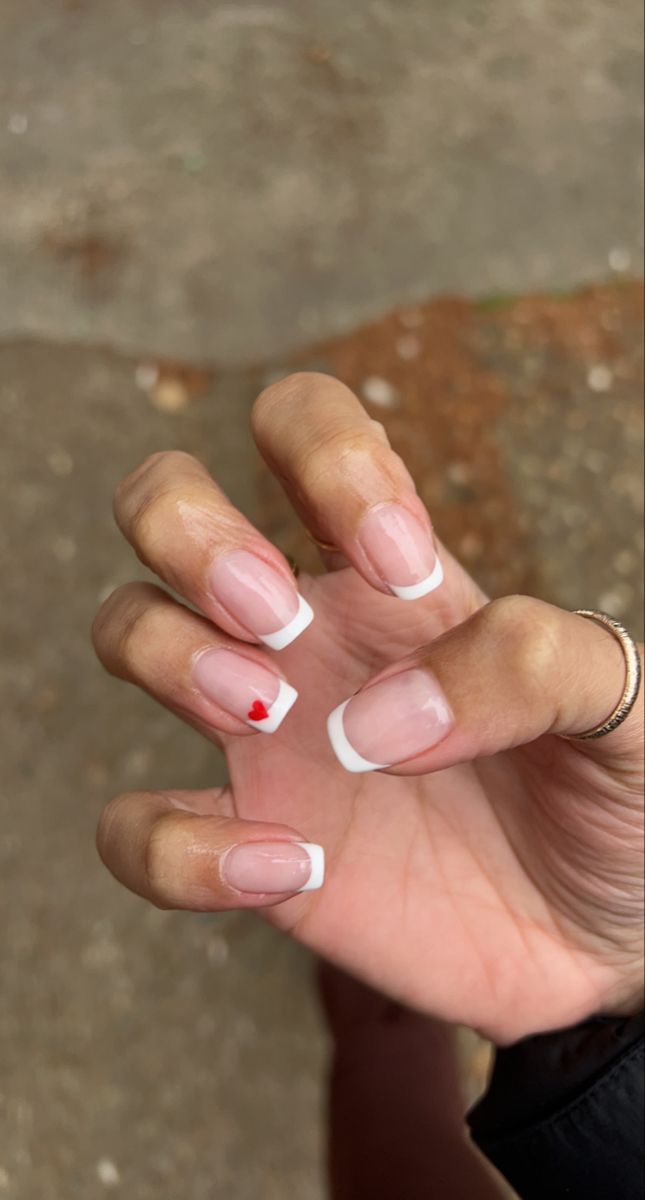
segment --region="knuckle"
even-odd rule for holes
[[[137,833],[136,808],[161,795],[156,793],[132,792],[117,795],[105,807],[99,818],[96,835],[96,845],[99,856],[107,868],[118,881],[159,908],[174,908],[173,874],[174,827],[179,815],[169,809],[157,815],[145,840],[143,828]]]
[[[143,481],[153,470],[158,462],[162,461],[167,453],[166,450],[150,454],[120,481],[115,489],[114,504],[117,512],[128,509],[132,498],[136,490],[141,486]]]
[[[253,406],[251,418],[254,431],[262,433],[278,408],[296,398],[303,403],[316,398],[323,392],[328,392],[328,388],[343,386],[335,379],[320,373],[303,371],[293,373],[268,385],[257,398]]]
[[[184,499],[185,491],[171,484],[167,484],[153,491],[148,491],[140,496],[137,504],[131,511],[128,535],[139,555],[145,561],[154,553],[155,549],[177,512],[178,504]]]
[[[141,676],[144,663],[164,643],[167,631],[167,614],[164,605],[142,602],[136,603],[128,603],[128,607],[124,614],[118,635],[115,641],[115,656],[114,661],[116,672],[130,678],[137,678]]]
[[[299,481],[306,493],[318,491],[321,480],[330,479],[335,489],[339,473],[345,479],[361,480],[382,463],[388,451],[369,426],[362,429],[331,431],[314,445],[303,446],[297,468]]]
[[[140,646],[148,643],[152,635],[157,636],[159,627],[157,623],[161,610],[159,604],[154,604],[154,598],[160,595],[151,585],[128,583],[119,587],[106,599],[96,615],[92,627],[92,639],[95,651],[103,666],[112,674],[129,677],[138,659]]]
[[[504,597],[490,603],[483,611],[483,617],[489,632],[500,643],[500,650],[516,676],[531,683],[539,684],[541,680],[549,680],[562,659],[562,650],[560,628],[556,612],[551,605],[532,597],[517,595]]]
[[[92,625],[91,632],[93,647],[99,659],[107,669],[111,669],[115,636],[121,624],[124,615],[129,610],[132,600],[132,594],[138,585],[132,583],[119,586],[105,599],[95,616]]]
[[[268,386],[258,397],[252,409],[251,420],[253,435],[265,452],[283,458],[286,441],[289,452],[313,440],[318,440],[336,400],[343,398],[354,401],[353,395],[346,385],[331,376],[314,372],[299,372],[290,375]]]
[[[157,908],[170,908],[171,904],[167,898],[172,889],[172,856],[171,852],[172,834],[176,814],[168,812],[159,816],[152,829],[145,848],[143,860],[143,868],[146,893]]]
[[[114,840],[114,833],[115,825],[120,821],[120,813],[123,806],[129,799],[128,795],[123,794],[115,797],[107,803],[100,815],[98,822],[96,834],[96,844],[98,853],[101,859],[109,869],[114,870],[111,861],[111,850]]]
[[[116,490],[114,500],[114,510],[117,522],[131,540],[136,540],[140,534],[142,522],[145,534],[151,514],[157,519],[159,502],[164,512],[168,496],[174,499],[181,490],[180,481],[202,472],[203,468],[193,456],[179,450],[167,450],[153,453],[137,468],[120,482]]]

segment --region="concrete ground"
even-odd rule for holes
[[[3,600],[0,616],[1,788],[0,792],[0,1194],[11,1200],[97,1200],[107,1194],[149,1200],[323,1200],[322,1083],[326,1048],[304,954],[252,919],[158,913],[117,889],[96,860],[92,835],[101,804],[117,790],[142,786],[202,786],[224,777],[216,753],[145,698],[100,674],[88,645],[87,627],[102,596],[140,571],[110,523],[110,497],[117,478],[152,450],[177,445],[202,457],[234,499],[284,548],[310,553],[251,451],[245,425],[253,396],[268,379],[304,364],[338,373],[359,390],[409,460],[441,532],[493,593],[524,587],[567,606],[601,605],[641,627],[641,289],[625,280],[639,269],[640,5],[596,1],[574,15],[565,0],[467,0],[428,7],[417,0],[275,5],[24,0],[0,13],[0,380]],[[500,292],[560,289],[607,279],[608,285],[582,293],[502,302]],[[490,299],[443,301],[442,292]]]
[[[0,333],[100,344],[229,366],[261,360],[348,328],[401,302],[449,292],[471,295],[569,286],[638,267],[640,236],[642,7],[637,0],[593,0],[582,7],[563,0],[346,0],[190,0],[25,0],[1,5],[0,156],[3,166],[0,188]]]

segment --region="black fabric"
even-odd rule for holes
[[[642,1014],[632,1019],[597,1019],[568,1030],[531,1038],[498,1051],[489,1090],[467,1118],[474,1140],[524,1200],[641,1200],[645,1195],[644,1119],[645,1115],[644,1069],[645,1065],[644,1020]]]

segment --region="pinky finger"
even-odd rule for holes
[[[272,906],[301,893],[321,888],[324,877],[324,853],[322,847],[305,842],[294,830],[282,825],[242,820],[222,813],[232,812],[232,800],[228,788],[215,791],[196,793],[135,793],[118,796],[104,809],[97,832],[97,847],[104,864],[121,884],[160,908],[209,912]]]

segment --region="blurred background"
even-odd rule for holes
[[[149,452],[174,445],[201,456],[233,498],[280,546],[310,563],[310,550],[248,442],[247,417],[255,393],[270,380],[303,365],[338,374],[354,387],[408,460],[440,533],[493,594],[524,588],[564,605],[606,608],[641,632],[642,478],[642,8],[639,0],[433,0],[293,0],[223,3],[216,0],[3,0],[0,11],[0,380],[3,594],[0,639],[0,1197],[10,1200],[97,1200],[113,1193],[131,1200],[323,1200],[323,1088],[326,1047],[306,955],[250,918],[158,913],[118,889],[97,862],[92,838],[99,808],[115,791],[137,787],[204,786],[224,777],[215,752],[141,695],[101,676],[88,645],[88,628],[97,605],[114,587],[141,572],[111,526],[110,505],[115,482]],[[483,1055],[469,1046],[465,1060],[468,1089],[480,1087]]]

